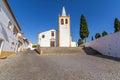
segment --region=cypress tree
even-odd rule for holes
[[[86,43],[86,39],[89,35],[89,32],[87,23],[84,15],[82,13],[80,20],[80,33],[79,31],[80,37],[83,41],[84,38]]]
[[[115,18],[114,25],[114,32],[116,32],[120,31],[120,22],[118,18]]]

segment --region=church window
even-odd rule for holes
[[[54,36],[54,31],[51,31],[51,36]]]
[[[45,38],[45,35],[42,35],[42,38]]]
[[[67,20],[66,18],[65,23],[68,24],[68,19]]]
[[[65,20],[61,19],[61,23],[63,26],[64,22],[64,21]]]

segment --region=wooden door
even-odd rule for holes
[[[50,47],[55,47],[55,41],[51,41],[50,43]]]

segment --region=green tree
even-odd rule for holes
[[[94,40],[93,35],[91,39],[93,41]]]
[[[105,31],[103,31],[102,36],[105,36],[109,34]]]
[[[114,32],[116,32],[120,31],[120,22],[118,18],[115,18],[114,25]]]
[[[37,45],[33,45],[32,48],[37,48]]]
[[[78,39],[78,46],[84,43],[82,39]]]
[[[98,33],[96,33],[95,38],[97,39],[101,37],[102,36]]]
[[[85,18],[83,14],[82,13],[80,20],[80,30],[79,34],[81,39],[84,40],[84,38],[86,43],[86,39],[89,35],[89,32],[87,23]]]

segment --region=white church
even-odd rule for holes
[[[38,45],[40,45],[40,47],[76,47],[76,42],[72,42],[72,38],[70,32],[70,16],[67,16],[66,13],[64,6],[62,10],[62,15],[58,17],[58,31],[54,29],[49,30],[44,32],[39,33],[38,36]]]

